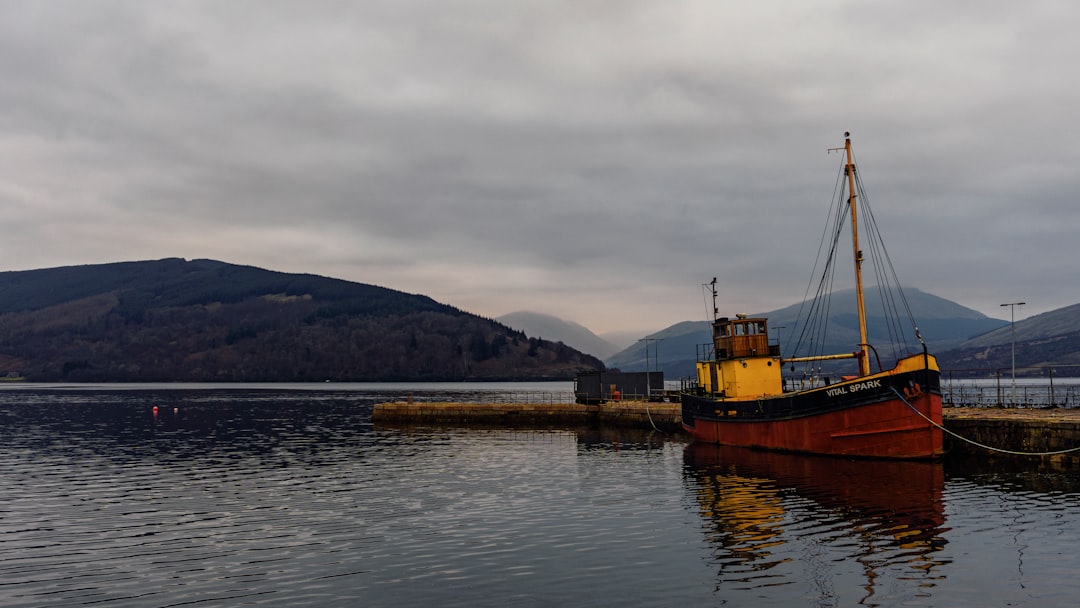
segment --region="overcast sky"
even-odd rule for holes
[[[94,1],[0,0],[0,271],[174,257],[207,258],[283,271],[319,274],[422,294],[486,317],[529,309],[577,321],[596,332],[660,329],[679,321],[707,318],[701,284],[719,278],[722,313],[765,311],[799,301],[805,290],[833,194],[844,131],[851,131],[860,170],[892,260],[902,282],[1000,318],[1009,318],[1001,303],[1026,301],[1017,318],[1080,302],[1080,34],[1080,4],[1067,1],[930,1],[512,0]]]

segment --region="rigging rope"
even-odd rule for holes
[[[831,322],[831,299],[835,285],[840,241],[844,233],[850,210],[849,200],[853,194],[859,199],[863,230],[867,237],[860,245],[858,255],[870,263],[867,268],[874,275],[881,317],[868,328],[868,341],[887,340],[894,361],[912,352],[912,334],[919,344],[926,345],[885,245],[860,173],[854,169],[858,164],[852,153],[850,166],[846,158],[842,158],[834,186],[833,201],[819,246],[818,253],[798,314],[793,336],[785,350],[789,356],[819,356],[837,347],[826,342]],[[849,167],[853,174],[855,193],[849,192],[847,174]],[[813,374],[814,362],[807,362],[803,372]],[[817,290],[814,296],[809,296],[815,276],[818,280]],[[873,348],[876,354],[879,348],[869,345],[857,345],[862,349]],[[904,315],[910,322],[910,330],[905,331]],[[867,250],[864,258],[862,249]]]
[[[908,342],[900,323],[900,316],[893,289],[893,285],[918,341],[923,343],[920,331],[891,259],[886,248],[869,200],[869,196],[861,179],[861,173],[856,172],[855,176],[856,186],[862,205],[868,231],[871,235],[870,244],[872,252],[871,258],[878,285],[879,294],[886,320],[895,355],[899,358],[901,345],[907,348]]]
[[[845,201],[844,173],[843,164],[837,175],[833,196],[834,203],[829,210],[830,219],[822,236],[814,266],[797,318],[798,337],[790,351],[793,355],[803,352],[809,355],[822,355],[826,353],[831,309],[831,300],[836,272],[836,260],[839,240],[844,231],[845,223],[849,208]],[[809,302],[810,307],[804,318],[803,314],[813,277],[822,261],[823,267],[815,295]],[[804,367],[804,375],[808,372],[813,376],[813,362],[807,362]],[[823,260],[822,251],[827,252]]]
[[[814,299],[810,300],[809,295],[814,278],[817,274],[819,263],[823,262],[823,254],[831,226],[841,225],[845,208],[843,204],[844,180],[843,164],[835,177],[832,199],[835,205],[828,208],[828,217],[833,218],[831,222],[826,222],[826,229],[822,233],[815,261],[800,306],[796,315],[796,325],[793,329],[794,345],[787,348],[792,356],[803,351],[804,345],[808,354],[819,354],[824,352],[823,344],[828,315],[813,312],[827,306],[822,296],[825,284],[831,288],[832,281],[830,277],[834,269],[833,259],[839,234],[834,233],[831,241],[828,255],[824,260],[824,267]],[[809,301],[810,308],[804,318],[803,311]],[[824,323],[817,322],[824,316]],[[824,294],[831,293],[831,289]]]
[[[1073,448],[1062,450],[1042,452],[1024,452],[997,448],[983,444],[962,436],[948,429],[932,420],[917,409],[894,387],[890,387],[900,400],[917,414],[933,426],[955,438],[984,449],[995,452],[1013,455],[1026,456],[1047,456],[1065,454],[1080,451],[1080,447]]]

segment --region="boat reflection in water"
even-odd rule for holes
[[[852,460],[761,451],[696,442],[688,445],[684,454],[686,479],[699,507],[715,564],[719,567],[716,592],[790,586],[766,595],[781,604],[795,602],[825,605],[879,604],[928,594],[948,560],[939,554],[946,542],[943,500],[944,472],[941,463],[904,461]]]

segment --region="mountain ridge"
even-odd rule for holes
[[[0,272],[0,371],[32,381],[119,382],[225,381],[242,382],[513,380],[571,379],[578,369],[603,369],[602,361],[561,344],[528,337],[497,322],[468,313],[421,295],[310,274],[291,274],[211,260],[166,259]]]
[[[552,315],[533,311],[516,311],[497,317],[495,320],[507,326],[524,332],[531,337],[544,337],[551,340],[561,342],[580,351],[603,359],[625,348],[596,334],[581,324]]]
[[[903,291],[930,349],[937,357],[941,368],[962,374],[1004,369],[1009,366],[1012,347],[1010,323],[915,288],[907,287]],[[1039,374],[1034,368],[1078,366],[1073,374],[1080,374],[1080,303],[1031,317],[1015,323],[1017,364]],[[662,369],[670,379],[693,376],[696,356],[711,340],[710,321],[684,321],[649,335],[649,339],[658,339],[659,357],[648,364],[652,370]],[[853,289],[832,293],[831,324],[840,326],[839,338],[828,347],[840,353],[858,343]],[[794,326],[797,314],[803,304],[797,303],[773,311],[749,315],[768,317],[771,335],[779,335],[782,347],[794,338],[781,332]],[[604,359],[607,366],[628,371],[645,371],[647,366],[644,350],[632,347]],[[873,308],[868,303],[868,316],[873,316]]]
[[[604,369],[601,355],[614,346],[578,323],[523,310],[492,321],[420,295],[312,274],[292,274],[212,260],[166,259],[0,272],[0,372],[37,381],[248,381],[501,380],[570,379],[576,371]],[[1017,368],[1080,367],[1080,303],[1037,315],[1011,324],[920,290],[905,288],[907,300],[943,370],[972,371],[1001,370],[1011,363],[1014,329]],[[670,379],[692,375],[697,356],[711,339],[708,321],[685,321],[637,338],[627,347],[604,357],[607,365],[627,371],[664,370]],[[831,309],[833,325],[841,330],[836,352],[842,352],[859,341],[847,292],[837,292]],[[796,338],[787,334],[801,303],[764,313],[782,347]]]

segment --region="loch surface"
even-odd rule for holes
[[[764,453],[691,444],[683,436],[614,429],[497,429],[373,426],[372,404],[401,397],[410,387],[376,385],[193,387],[140,385],[119,387],[0,387],[0,606],[553,606],[1071,606],[1080,603],[1080,477],[1073,469],[1052,469],[1023,460],[947,459],[944,463],[862,462]],[[489,385],[468,390],[495,392],[523,387]],[[448,386],[447,398],[460,398],[458,387]]]

